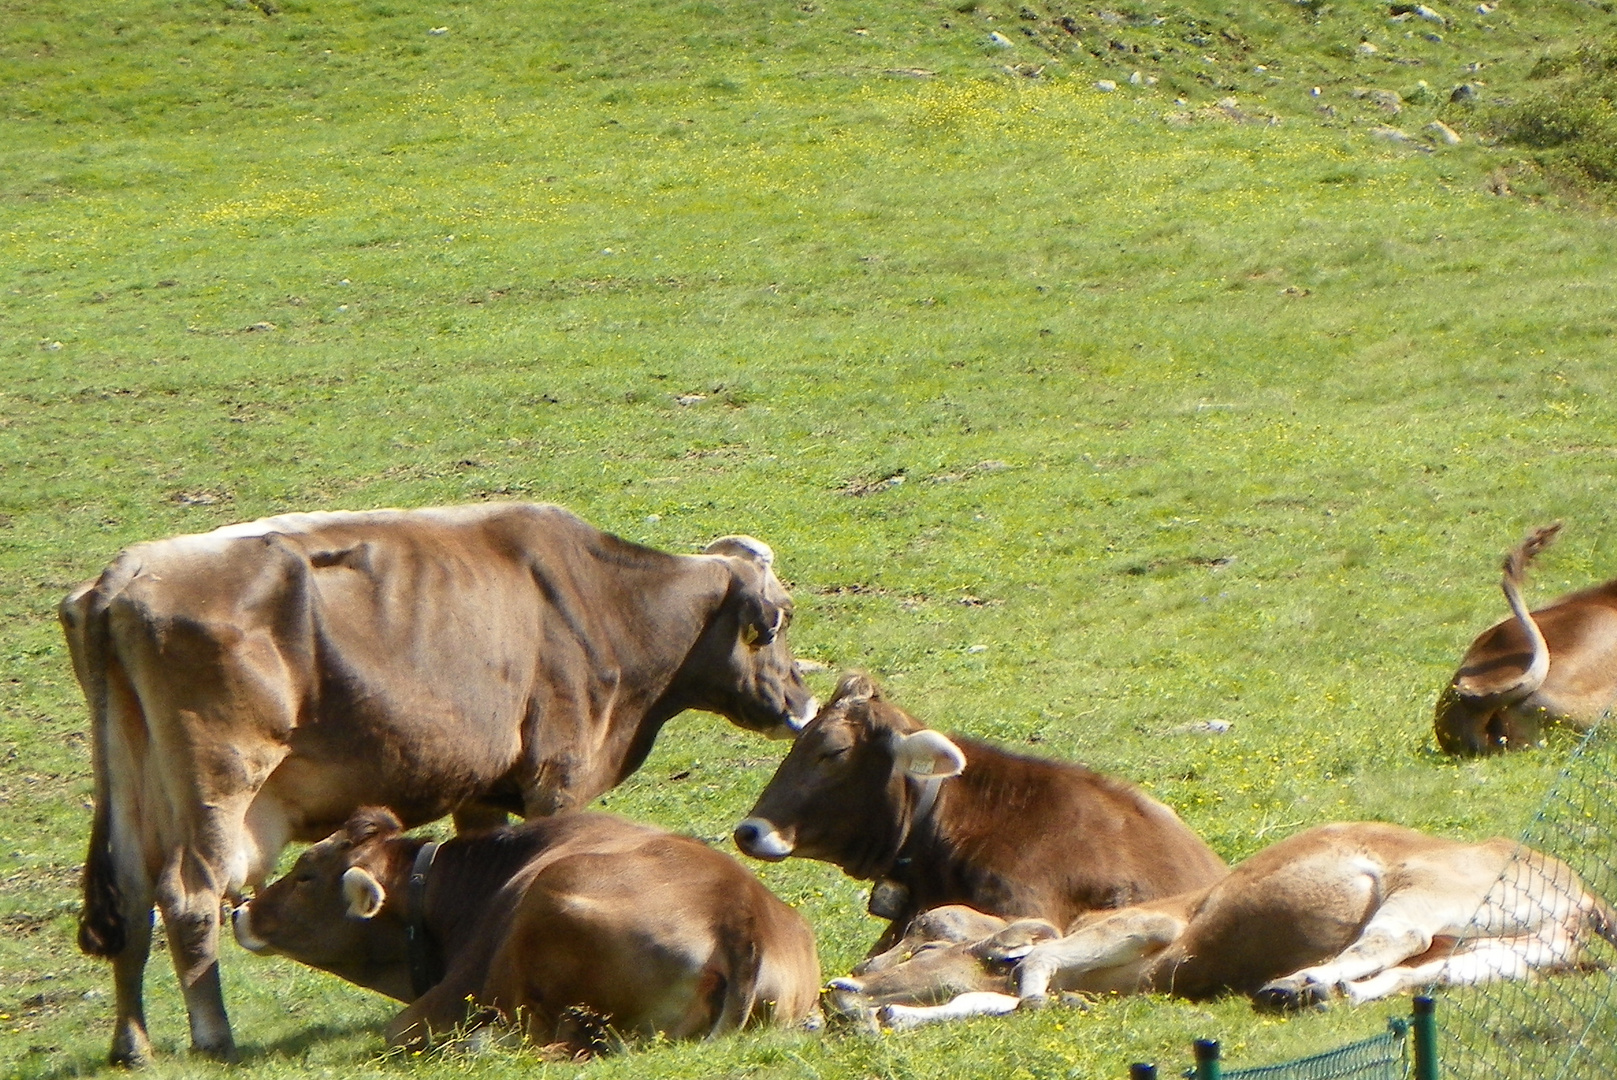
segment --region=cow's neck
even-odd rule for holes
[[[880,877],[901,887],[906,901],[900,914],[892,917],[904,922],[918,912],[946,904],[965,903],[999,915],[1020,907],[993,855],[1006,847],[1003,843],[983,842],[1009,825],[998,812],[1002,806],[1007,793],[1001,790],[999,758],[1007,756],[985,744],[965,740],[968,764],[963,773],[940,784],[928,814],[912,822],[889,871]],[[911,809],[920,809],[918,799]]]

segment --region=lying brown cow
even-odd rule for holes
[[[898,946],[830,984],[824,1000],[840,1016],[870,1016],[897,1027],[1006,1011],[1042,1001],[1051,990],[1097,993],[1159,992],[1200,1000],[1230,991],[1248,994],[1269,1007],[1296,1008],[1340,996],[1357,1003],[1432,984],[1470,984],[1577,967],[1596,934],[1617,945],[1613,912],[1564,863],[1502,838],[1468,845],[1381,823],[1346,823],[1312,828],[1254,854],[1213,887],[1078,919],[1064,935],[1041,919],[1008,922],[956,907],[930,912]]]
[[[604,814],[576,813],[433,844],[400,834],[400,821],[386,810],[366,809],[355,814],[341,830],[305,851],[291,871],[234,912],[237,941],[253,952],[282,954],[411,1004],[387,1026],[390,1043],[416,1046],[471,1021],[516,1020],[535,1045],[561,1044],[571,1051],[602,1049],[620,1037],[705,1037],[735,1030],[753,1021],[802,1024],[815,1010],[820,978],[813,936],[805,921],[731,858],[694,840]]]
[[[1559,523],[1535,530],[1505,557],[1501,586],[1513,615],[1478,636],[1468,649],[1453,680],[1438,699],[1434,728],[1440,748],[1452,754],[1479,754],[1539,745],[1545,725],[1562,724],[1583,732],[1595,724],[1617,696],[1617,580],[1571,593],[1529,614],[1521,594],[1525,573],[1535,556],[1552,542],[1561,527]]]
[[[1042,918],[1063,925],[1082,912],[1125,905],[1212,884],[1227,873],[1226,864],[1169,809],[1134,786],[1074,764],[1017,756],[975,740],[950,740],[889,703],[868,676],[845,675],[832,699],[802,733],[734,836],[739,847],[753,857],[776,861],[794,855],[833,863],[856,878],[875,880],[872,911],[893,921],[873,952],[890,946],[918,913],[941,905],[964,904],[998,916]]]
[[[814,710],[785,642],[791,606],[764,544],[746,537],[722,537],[698,555],[671,555],[619,540],[555,506],[493,504],[421,510],[290,514],[127,548],[99,577],[69,594],[59,609],[76,672],[90,707],[96,797],[78,941],[85,951],[113,959],[116,1006],[112,1061],[138,1065],[150,1055],[141,993],[155,902],[161,910],[196,1049],[228,1059],[235,1051],[215,963],[220,901],[264,880],[287,841],[323,838],[361,805],[387,805],[411,826],[452,812],[462,829],[583,806],[632,772],[646,757],[662,724],[686,708],[710,710],[752,730],[791,737]]]

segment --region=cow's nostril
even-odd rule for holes
[[[745,848],[756,842],[760,835],[760,831],[757,825],[750,821],[745,821],[737,826],[734,832],[734,838],[738,846]]]

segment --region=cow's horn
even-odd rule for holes
[[[386,895],[384,888],[376,878],[363,868],[355,866],[344,872],[342,879],[343,894],[348,903],[348,915],[367,920],[373,918],[381,911]]]
[[[959,747],[942,734],[930,729],[923,729],[906,735],[894,736],[894,756],[896,768],[908,774],[920,778],[944,778],[959,775],[966,767],[966,759]]]

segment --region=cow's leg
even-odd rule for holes
[[[125,888],[123,909],[125,934],[124,947],[112,959],[116,1016],[109,1063],[120,1066],[141,1067],[151,1063],[152,1053],[145,1020],[143,994],[144,973],[149,955],[153,924],[152,893],[149,885],[143,883],[138,889]]]
[[[162,913],[171,954],[186,1005],[194,1051],[232,1062],[237,1055],[222,995],[217,958],[221,902],[226,890],[219,867],[197,850],[185,846],[173,852],[158,881],[157,902]]]
[[[1255,995],[1255,1000],[1266,1007],[1288,1009],[1320,1004],[1350,983],[1361,981],[1428,951],[1445,927],[1434,925],[1433,910],[1441,912],[1443,906],[1424,890],[1412,889],[1388,898],[1366,924],[1358,939],[1330,960],[1265,984]]]
[[[1084,972],[1109,970],[1140,962],[1175,941],[1185,929],[1186,921],[1169,913],[1130,909],[1118,912],[1058,940],[1035,945],[1022,957],[1017,970],[1018,996],[1031,1005],[1042,1004],[1053,980],[1068,988],[1081,988]]]
[[[1424,962],[1393,967],[1364,979],[1347,983],[1342,988],[1348,1001],[1356,1004],[1431,985],[1474,985],[1498,980],[1525,979],[1539,966],[1534,961],[1535,953],[1543,953],[1543,942],[1535,938],[1512,938],[1508,939],[1482,939],[1465,943],[1460,949]]]
[[[952,1021],[975,1016],[1007,1014],[1016,1010],[1021,1003],[1019,998],[1009,995],[984,991],[975,991],[959,995],[945,1004],[934,1006],[907,1006],[899,1004],[883,1005],[877,1011],[877,1019],[881,1026],[898,1030],[904,1030],[928,1024]]]

